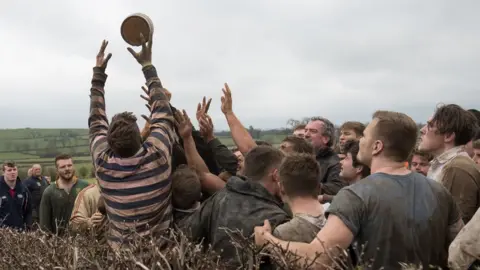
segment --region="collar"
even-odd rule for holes
[[[200,203],[198,202],[196,202],[194,206],[192,208],[188,209],[182,209],[174,208],[174,210],[182,213],[192,213],[196,211],[196,210],[200,208]]]
[[[448,162],[457,156],[461,155],[465,155],[468,156],[464,149],[464,146],[457,146],[446,151],[431,161],[431,164],[444,164]]]
[[[78,177],[74,176],[73,177],[72,182],[73,180],[72,188],[78,181]],[[55,180],[55,185],[57,189],[62,189],[59,187],[58,180],[59,182],[59,178],[57,178],[56,182]]]

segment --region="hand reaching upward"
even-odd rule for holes
[[[152,51],[153,37],[153,33],[151,33],[149,39],[148,46],[143,34],[140,34],[140,38],[142,43],[142,47],[141,51],[137,53],[132,49],[134,48],[128,47],[127,49],[137,61],[140,64],[144,67],[150,65],[151,65],[152,59]]]
[[[175,118],[178,131],[178,134],[184,139],[186,139],[192,136],[192,129],[193,129],[191,121],[187,114],[185,110],[183,110],[183,113],[178,110],[175,113],[174,118]]]
[[[231,91],[227,83],[225,83],[224,86],[223,90],[222,88],[223,95],[221,98],[221,109],[224,114],[232,113],[233,112],[232,105],[232,98]]]
[[[109,53],[108,54],[105,58],[105,50],[108,44],[108,41],[104,40],[103,41],[101,47],[96,57],[96,67],[98,67],[104,70],[105,70],[112,55],[113,54]]]
[[[200,119],[205,116],[208,112],[212,99],[210,97],[207,103],[206,98],[204,95],[202,102],[203,103],[198,103],[197,108],[196,117],[197,121],[201,122],[200,121]]]

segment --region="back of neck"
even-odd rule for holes
[[[406,168],[404,162],[399,162],[387,159],[388,158],[381,157],[377,157],[372,159],[371,170],[371,174],[376,173],[382,173],[394,175],[406,175],[412,172]]]
[[[302,197],[296,197],[298,198],[290,199],[288,203],[290,207],[293,214],[307,214],[313,216],[318,216],[324,213],[324,208],[316,198]]]

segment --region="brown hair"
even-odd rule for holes
[[[480,149],[480,139],[478,140],[473,141],[472,145],[474,149]]]
[[[415,149],[414,149],[411,155],[411,158],[416,155],[421,157],[425,159],[430,162],[433,158],[433,154],[432,156],[430,153],[420,150],[417,148]]]
[[[320,172],[319,165],[313,156],[308,154],[293,154],[284,158],[279,170],[279,175],[280,181],[284,189],[285,193],[288,197],[307,197],[305,196],[316,198],[318,194],[319,190],[318,176]]]
[[[5,171],[5,168],[8,167],[12,168],[16,167],[16,163],[13,161],[4,161],[2,168],[3,171]]]
[[[366,165],[358,161],[357,156],[359,152],[359,142],[355,140],[348,140],[345,144],[343,148],[344,152],[343,152],[346,156],[349,152],[350,153],[352,157],[352,166],[356,168],[359,166],[362,166],[362,178],[364,178],[370,175],[370,168]]]
[[[403,113],[388,111],[378,111],[373,114],[372,119],[377,121],[375,127],[374,135],[376,139],[383,141],[384,152],[385,156],[397,162],[402,162],[408,160],[409,157],[417,142],[417,126],[413,119]]]
[[[350,130],[354,131],[357,136],[363,136],[363,133],[365,129],[365,125],[363,123],[354,121],[350,121],[343,123],[339,130]]]
[[[255,142],[257,145],[258,146],[272,146],[272,144],[266,141],[262,140],[255,140]]]
[[[137,118],[130,112],[124,112],[115,115],[112,120],[107,133],[107,139],[108,143],[114,154],[115,154],[122,158],[132,157],[139,149],[141,147],[142,141],[140,131],[136,122]]]
[[[295,126],[293,130],[294,131],[302,129],[303,131],[306,127],[306,125],[304,124],[300,124],[296,126]]]
[[[454,139],[455,146],[464,145],[468,143],[473,137],[475,132],[478,127],[476,118],[473,113],[465,110],[461,107],[455,104],[450,104],[446,105],[439,105],[432,119],[428,124],[430,126],[435,125],[439,134],[455,134],[455,141]]]
[[[72,159],[72,157],[68,154],[60,154],[56,156],[55,159],[55,166],[58,167],[57,162],[57,161],[61,160],[65,160]]]
[[[199,178],[196,172],[188,167],[187,165],[181,164],[172,175],[172,203],[173,207],[180,209],[190,209],[195,203],[201,199],[201,186]]]
[[[274,167],[279,166],[282,161],[284,154],[279,150],[270,146],[256,146],[246,154],[244,161],[244,175],[248,178],[252,180],[256,181],[260,180],[268,174],[270,169]]]
[[[281,141],[291,143],[293,147],[292,146],[293,151],[297,153],[314,154],[314,149],[312,145],[306,140],[304,138],[300,138],[295,136],[287,136],[286,138]]]

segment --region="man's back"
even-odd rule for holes
[[[197,240],[204,239],[204,244],[211,244],[214,250],[221,253],[222,257],[227,260],[236,258],[236,251],[225,229],[232,231],[238,230],[242,231],[242,235],[247,238],[252,236],[254,226],[261,225],[266,218],[275,226],[286,221],[289,218],[282,208],[282,204],[261,185],[259,183],[248,180],[244,180],[237,177],[231,177],[227,183],[226,187],[212,196],[202,204],[199,210],[194,213],[190,218],[192,239]]]
[[[400,269],[400,262],[420,264],[426,269],[431,265],[445,267],[447,263],[447,253],[449,244],[449,226],[454,224],[461,218],[451,195],[440,184],[417,173],[412,173],[405,175],[390,175],[382,173],[376,173],[340,191],[327,211],[327,214],[333,214],[340,218],[352,232],[359,246],[365,245],[362,261],[375,260],[371,269],[377,269],[382,266],[386,269]]]

